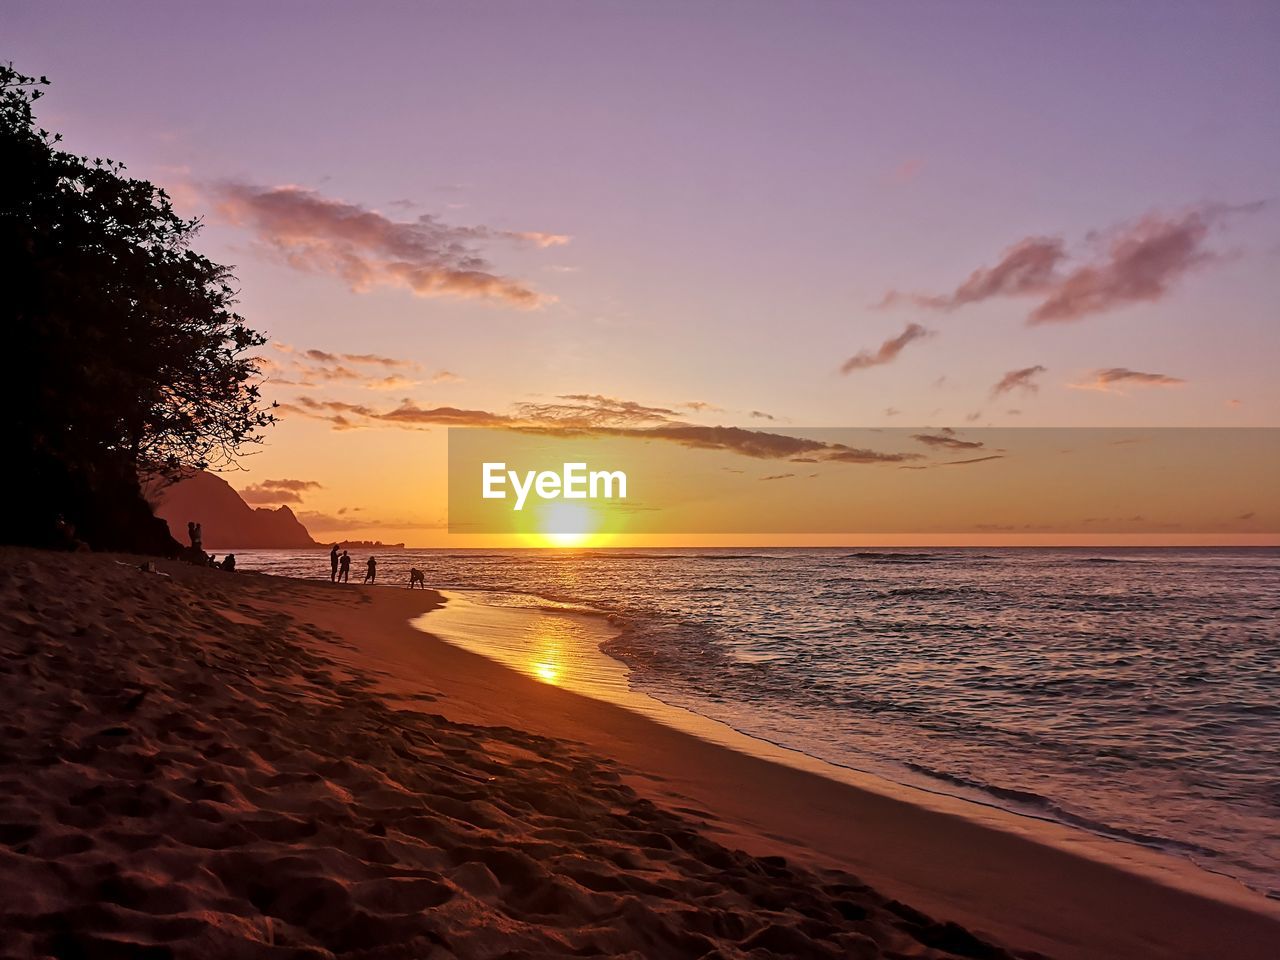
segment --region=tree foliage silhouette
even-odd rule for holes
[[[33,107],[48,83],[0,64],[0,252],[8,277],[0,307],[6,337],[14,347],[5,424],[22,502],[0,524],[4,540],[48,543],[62,514],[94,547],[151,550],[171,545],[147,515],[143,521],[139,471],[172,480],[187,469],[227,465],[261,439],[261,430],[275,420],[260,398],[253,350],[266,340],[235,313],[231,271],[190,249],[201,223],[178,216],[165,192],[148,181],[126,177],[123,163],[74,155],[57,148],[62,137],[37,127]]]

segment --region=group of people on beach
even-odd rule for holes
[[[215,554],[210,553],[206,554],[203,549],[202,534],[202,525],[198,522],[188,521],[188,534],[193,558],[190,562],[197,562],[197,558],[203,558],[203,565],[232,572],[236,569],[236,559],[233,553],[227,553],[222,561],[218,561]]]
[[[349,582],[349,577],[351,558],[348,551],[344,549],[339,554],[339,545],[335,542],[330,550],[331,572],[331,582]],[[370,556],[367,561],[367,570],[364,583],[376,583],[377,562],[376,557]]]
[[[348,583],[352,559],[346,549],[340,549],[339,543],[334,543],[330,549],[331,577],[332,582]],[[425,572],[415,567],[409,570],[409,589],[419,588],[426,590]],[[367,560],[367,570],[364,583],[369,584],[377,582],[377,559],[371,555]]]
[[[200,523],[192,521],[187,524],[191,554],[193,558],[204,558],[203,562],[192,558],[192,563],[201,562],[213,567],[228,571],[234,571],[236,567],[236,559],[234,554],[228,553],[220,563],[213,554],[206,554],[203,549],[202,530]],[[339,543],[333,543],[330,552],[332,582],[348,583],[352,558],[346,549],[340,549]],[[376,583],[377,573],[377,559],[371,555],[366,562],[367,569],[364,584]],[[410,573],[410,588],[416,586],[426,589],[425,578],[421,570],[413,569]]]

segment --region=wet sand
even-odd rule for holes
[[[0,955],[102,957],[965,956],[1268,956],[1280,933],[1275,906],[1211,879],[1171,883],[982,822],[724,748],[608,703],[537,681],[417,631],[408,622],[440,602],[436,593],[310,583],[161,564],[168,577],[139,571],[129,558],[2,551],[0,626]]]

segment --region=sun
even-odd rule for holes
[[[533,535],[535,540],[540,546],[567,548],[588,546],[596,542],[602,519],[597,511],[588,505],[560,500],[548,503],[540,512],[537,518],[538,532]]]

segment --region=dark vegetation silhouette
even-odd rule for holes
[[[6,276],[0,310],[11,376],[3,427],[12,493],[0,516],[0,541],[65,547],[68,529],[92,548],[175,555],[180,547],[144,499],[139,478],[169,482],[197,469],[231,465],[274,419],[260,400],[253,349],[266,342],[235,313],[231,271],[194,252],[190,245],[201,223],[177,216],[166,193],[148,181],[126,177],[123,163],[69,154],[56,147],[62,137],[37,127],[33,107],[48,83],[0,64],[0,257]]]

